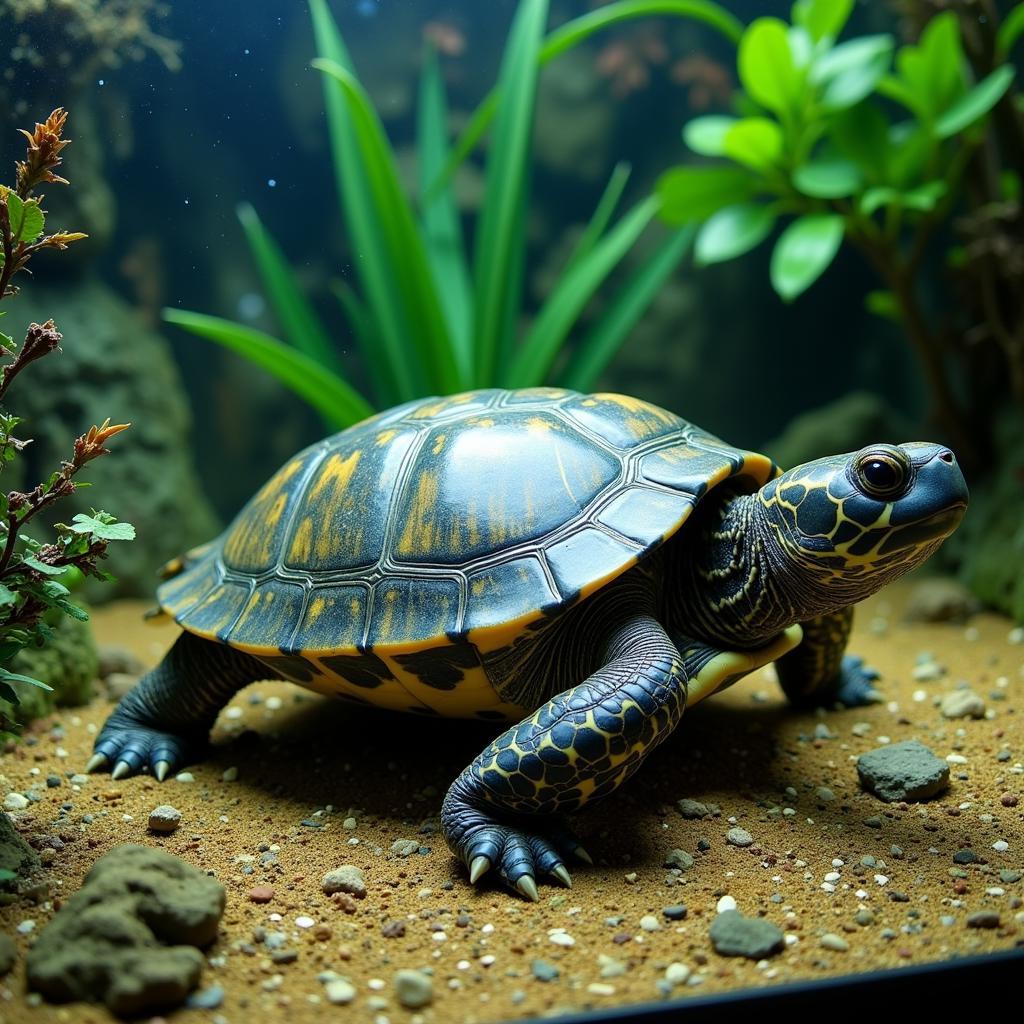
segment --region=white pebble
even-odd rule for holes
[[[570,947],[575,945],[575,939],[562,928],[549,929],[548,935],[551,942],[562,947]]]
[[[193,773],[187,772],[179,772],[175,777],[175,781],[182,783],[192,783],[195,781]]]
[[[913,691],[912,697],[913,701],[920,703],[925,701],[928,699],[928,695],[926,691],[920,689]]]
[[[616,990],[614,986],[608,983],[594,982],[587,985],[587,992],[594,995],[609,996],[614,995]]]
[[[824,876],[824,880],[828,882],[835,882],[840,880],[842,875],[837,871],[831,871]]]
[[[887,884],[889,880],[889,877],[883,874],[875,874],[874,879],[881,887]]]
[[[717,903],[716,909],[719,914],[729,910],[737,910],[737,903],[734,897],[728,894],[721,897]]]
[[[673,986],[686,983],[692,974],[691,969],[687,966],[679,962],[673,962],[665,969],[665,980]]]
[[[1009,848],[1009,844],[1004,840],[998,840],[992,844],[992,849],[998,852],[1006,852]]]
[[[267,698],[265,705],[266,708],[271,711],[277,711],[283,706],[283,702],[281,698],[276,696],[272,696]]]
[[[348,1004],[356,998],[357,990],[346,978],[336,978],[327,982],[325,986],[325,994],[329,1002],[336,1005]]]
[[[945,759],[947,763],[952,764],[961,765],[969,763],[967,757],[956,753],[948,754]]]
[[[17,932],[22,935],[27,935],[34,931],[36,926],[36,921],[27,918],[19,923],[16,928]]]
[[[647,932],[653,932],[661,929],[660,921],[653,915],[644,915],[639,922],[641,929]]]
[[[1012,645],[1019,645],[1024,644],[1024,627],[1015,627],[1008,633],[1007,642]]]
[[[23,794],[15,792],[9,792],[5,798],[3,806],[4,810],[13,811],[22,810],[29,806],[29,801]]]
[[[313,918],[306,916],[298,916],[295,921],[296,926],[300,928],[307,929],[314,926],[316,923]]]
[[[849,944],[842,937],[834,933],[825,933],[820,940],[821,947],[831,950],[841,952],[849,951]]]
[[[994,896],[1001,896],[1005,895],[1005,889],[999,886],[992,886],[985,889],[987,895]]]

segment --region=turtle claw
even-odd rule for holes
[[[153,766],[153,773],[158,782],[163,782],[167,776],[171,768],[171,763],[165,760],[159,760]]]
[[[491,861],[485,855],[479,855],[473,859],[469,869],[470,884],[475,884],[492,866]]]
[[[86,773],[92,773],[103,767],[108,763],[109,759],[104,753],[94,753],[90,758],[86,765],[85,769]]]
[[[558,864],[549,870],[549,874],[558,880],[566,889],[572,889],[572,881],[571,876],[563,864]]]
[[[534,903],[539,901],[539,894],[536,883],[533,877],[528,874],[524,874],[517,879],[515,885],[517,891]]]
[[[124,760],[120,760],[115,765],[111,773],[112,780],[119,780],[127,776],[131,773],[132,768],[129,762]]]
[[[578,845],[574,848],[573,852],[576,857],[588,865],[593,866],[594,860],[586,849],[580,845]]]

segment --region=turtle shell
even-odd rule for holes
[[[300,663],[350,657],[376,671],[368,653],[390,658],[466,641],[481,652],[505,646],[533,621],[588,596],[625,571],[680,528],[704,493],[726,478],[744,475],[751,489],[769,480],[776,470],[770,459],[734,448],[662,408],[625,396],[543,388],[513,391],[485,390],[412,402],[369,419],[304,450],[289,461],[255,495],[220,538],[202,550],[158,590],[159,604],[186,630],[249,651],[302,682]],[[298,674],[287,672],[287,658],[294,658]]]

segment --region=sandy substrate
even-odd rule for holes
[[[122,841],[158,845],[218,877],[228,889],[227,909],[201,985],[224,988],[219,1009],[179,1011],[176,1020],[238,1023],[287,1016],[290,1024],[319,1021],[327,1006],[321,972],[333,971],[351,980],[358,994],[343,1016],[355,1020],[489,1021],[617,1005],[755,986],[905,965],[1011,948],[1024,940],[1024,881],[1005,881],[1024,868],[1024,652],[1006,619],[980,614],[968,626],[903,624],[904,591],[897,589],[871,602],[860,614],[854,648],[882,671],[886,704],[858,710],[800,714],[786,708],[768,670],[693,710],[679,730],[617,795],[577,816],[575,825],[597,864],[573,866],[573,890],[542,885],[540,904],[530,905],[491,883],[473,890],[435,829],[441,800],[449,783],[489,735],[476,724],[394,716],[337,705],[284,684],[260,684],[243,691],[220,718],[210,759],[189,769],[194,781],[112,780],[102,774],[77,787],[67,777],[86,763],[94,734],[113,706],[103,699],[37,724],[27,745],[0,759],[2,793],[27,790],[54,773],[64,781],[14,817],[23,836],[59,836],[64,848],[47,855],[53,894],[71,894],[96,858]],[[914,738],[953,763],[949,791],[927,805],[884,804],[859,788],[854,758],[880,745]],[[786,931],[786,949],[761,963],[716,955],[707,934],[723,896],[731,896],[744,914],[764,916]],[[121,605],[95,614],[100,641],[127,646],[151,664],[174,637],[175,629],[141,624],[138,605]],[[106,1022],[106,1011],[82,1005],[51,1007],[26,1000],[22,959],[0,988],[0,1020]],[[322,874],[345,862],[362,868],[369,892],[348,914],[321,891]],[[53,904],[0,907],[0,929],[15,934],[22,952],[54,913]],[[419,1011],[401,1008],[392,980],[399,968],[422,968],[433,974],[433,1002]],[[936,701],[965,682],[986,701],[984,719],[945,720]],[[147,831],[149,810],[165,802],[182,811],[182,827],[166,838]],[[721,815],[687,821],[675,805],[683,797],[718,806]],[[298,956],[292,963],[275,963],[262,937],[270,932]],[[680,874],[662,866],[674,847],[694,855],[695,866]],[[933,661],[946,671],[938,680],[914,680],[915,666]],[[729,846],[725,834],[735,824],[751,833],[753,846]],[[995,928],[969,927],[966,920],[981,910],[998,914]],[[690,969],[689,979],[671,988],[664,975],[673,962]],[[402,858],[389,849],[397,839],[417,839],[420,850]],[[269,903],[254,903],[248,894],[258,885],[273,888]],[[685,904],[686,919],[671,922],[661,910]],[[977,856],[970,864],[952,858],[967,848]],[[649,914],[659,927],[649,932],[639,922]]]

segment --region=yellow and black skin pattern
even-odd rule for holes
[[[257,678],[280,677],[343,700],[427,715],[472,717],[510,724],[453,783],[442,808],[444,836],[475,882],[492,867],[516,891],[535,900],[538,877],[569,884],[568,857],[586,857],[561,817],[616,789],[673,730],[686,708],[774,660],[786,692],[795,702],[856,703],[873,697],[873,672],[845,654],[853,604],[925,559],[960,520],[968,494],[951,452],[935,444],[880,445],[780,472],[768,458],[733,448],[673,414],[628,396],[533,389],[476,391],[392,409],[299,453],[267,482],[221,537],[169,566],[157,600],[184,630],[167,657],[124,698],[97,736],[90,771],[108,766],[117,779],[148,767],[158,779],[201,754],[216,715],[238,689]]]

